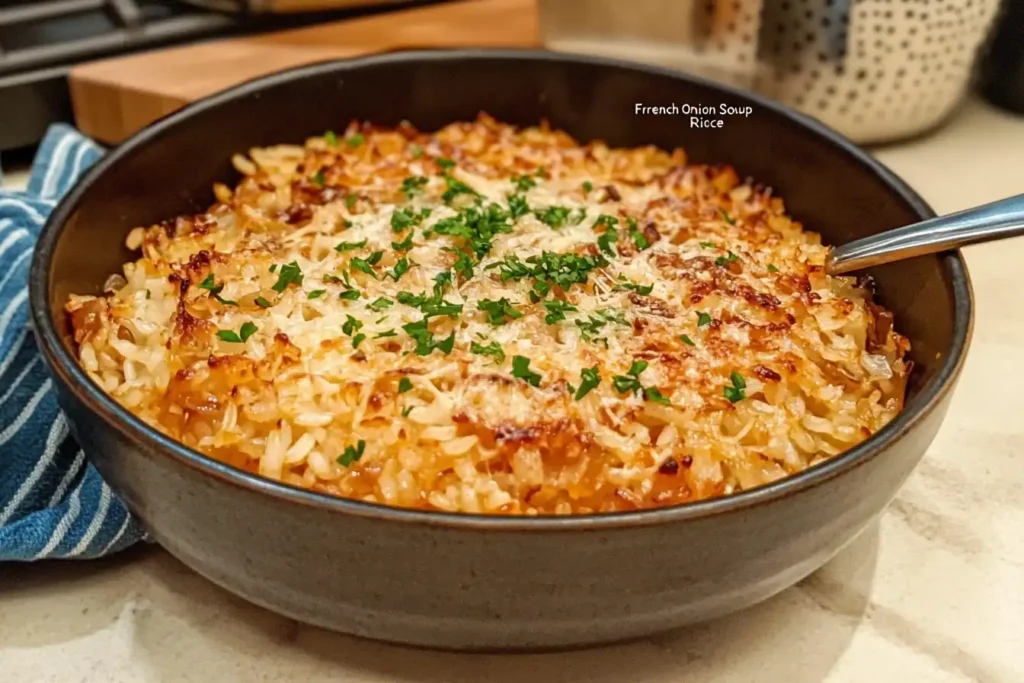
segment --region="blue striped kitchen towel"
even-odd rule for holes
[[[116,552],[140,540],[145,535],[138,522],[118,500],[70,436],[66,419],[57,406],[51,380],[40,356],[30,327],[27,297],[27,280],[33,247],[48,214],[83,171],[102,157],[103,149],[68,126],[58,125],[49,130],[35,158],[27,191],[0,190],[0,561],[30,561],[47,558],[93,558]]]

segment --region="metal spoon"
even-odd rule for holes
[[[927,220],[853,241],[830,250],[825,266],[827,272],[836,275],[909,258],[954,249],[973,244],[1024,235],[1024,195],[1019,195],[977,207]]]

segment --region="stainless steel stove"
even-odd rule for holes
[[[318,13],[272,14],[228,10],[242,5],[225,3],[225,11],[184,0],[0,0],[0,152],[37,143],[51,122],[73,120],[66,78],[70,68],[76,64],[101,58],[169,45],[224,36],[283,29],[329,20],[393,10],[430,2],[403,2]]]

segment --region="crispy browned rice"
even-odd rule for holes
[[[893,318],[851,279],[823,274],[826,246],[784,214],[783,202],[766,187],[741,182],[731,167],[687,164],[683,150],[611,149],[599,141],[582,145],[545,125],[519,130],[482,115],[476,122],[455,123],[433,134],[352,123],[343,136],[329,133],[300,145],[255,149],[233,161],[244,177],[235,189],[218,184],[210,211],[132,231],[127,245],[142,255],[109,280],[102,296],[71,296],[68,305],[82,366],[116,400],[157,429],[218,460],[284,482],[344,497],[413,508],[495,514],[579,514],[671,505],[748,489],[797,472],[854,446],[891,420],[903,407],[909,343],[892,329]]]

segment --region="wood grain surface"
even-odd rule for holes
[[[118,143],[143,127],[193,101],[245,81],[274,72],[316,62],[404,48],[433,47],[528,47],[540,44],[536,0],[467,0],[274,33],[213,41],[138,54],[82,65],[72,70],[69,79],[77,126],[85,133],[105,143]]]

